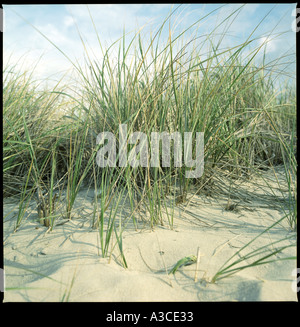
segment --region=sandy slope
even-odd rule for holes
[[[13,233],[15,221],[14,211],[10,212],[17,204],[8,199],[4,203],[5,222],[4,231],[5,285],[7,289],[4,300],[8,302],[21,301],[60,301],[68,296],[69,301],[242,301],[297,301],[297,295],[292,289],[293,276],[292,272],[296,267],[296,260],[283,261],[246,269],[230,277],[221,280],[214,284],[210,283],[212,277],[226,260],[245,244],[281,217],[281,213],[273,208],[247,208],[242,206],[236,211],[224,211],[224,202],[206,197],[195,196],[187,207],[176,207],[174,214],[174,230],[170,230],[167,226],[159,226],[152,230],[140,221],[138,231],[129,224],[123,234],[123,243],[128,269],[122,268],[118,247],[114,248],[110,258],[102,258],[99,248],[99,233],[91,227],[91,201],[83,191],[76,201],[81,209],[80,214],[73,221],[58,220],[59,225],[51,232],[36,221],[37,215],[33,203],[24,222],[18,231]],[[283,238],[289,235],[293,235],[293,239],[285,243],[295,242],[297,236],[290,232],[283,226],[277,226],[256,240],[242,255],[253,249]],[[201,257],[196,283],[194,280],[196,264],[180,268],[175,275],[165,273],[179,260],[188,255],[196,255],[199,246]],[[278,258],[297,255],[295,245],[279,254]]]

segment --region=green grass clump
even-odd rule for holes
[[[105,50],[96,28],[101,58],[94,60],[83,43],[87,62],[84,67],[71,61],[67,55],[39,31],[52,44],[72,63],[80,80],[81,89],[71,90],[58,84],[50,90],[41,90],[30,75],[19,72],[12,67],[4,69],[3,92],[3,196],[20,195],[20,204],[16,227],[20,226],[31,200],[38,195],[37,211],[43,205],[43,214],[39,217],[47,227],[54,228],[57,217],[56,206],[65,190],[64,218],[73,219],[75,212],[74,205],[79,192],[85,186],[95,189],[95,196],[91,226],[98,228],[103,256],[109,256],[109,245],[115,234],[115,241],[120,251],[123,265],[127,266],[122,247],[122,232],[130,220],[137,229],[140,211],[151,226],[164,223],[164,214],[169,218],[167,222],[172,229],[174,205],[184,204],[193,193],[218,194],[223,187],[224,177],[232,186],[244,180],[250,181],[251,177],[280,165],[284,167],[285,183],[278,186],[285,201],[283,206],[290,228],[295,230],[297,222],[296,189],[296,173],[297,169],[296,152],[296,96],[292,86],[277,91],[278,61],[260,62],[255,58],[263,51],[263,44],[249,52],[249,46],[254,40],[251,32],[245,41],[231,48],[221,48],[221,42],[213,42],[217,28],[207,35],[198,35],[197,25],[201,22],[202,18],[178,34],[172,30],[171,21],[176,12],[176,8],[165,20],[159,28],[146,39],[142,29],[134,34],[125,34]],[[186,179],[187,167],[174,167],[174,152],[171,151],[171,167],[127,167],[99,168],[95,163],[97,151],[96,136],[103,131],[112,132],[116,137],[118,154],[119,124],[127,124],[128,134],[142,131],[150,141],[152,132],[204,133],[204,175],[196,179]],[[122,220],[120,214],[125,204],[129,202],[130,214]],[[217,27],[229,22],[238,9],[223,20]],[[222,270],[214,279],[229,272]],[[132,151],[133,145],[127,145],[127,152]],[[219,40],[227,34],[225,29]]]

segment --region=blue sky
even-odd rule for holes
[[[171,8],[177,8],[170,24],[174,37],[191,25],[209,13],[211,13],[186,34],[186,38],[192,35],[206,35],[214,31],[215,40],[226,31],[226,36],[222,41],[222,48],[231,47],[246,41],[250,34],[255,40],[252,44],[254,48],[267,41],[266,52],[269,60],[279,58],[285,54],[289,54],[284,61],[289,62],[295,60],[295,45],[296,36],[292,29],[295,18],[292,13],[297,4],[247,4],[234,14],[229,15],[242,6],[237,4],[187,4],[170,6],[172,4],[140,4],[122,5],[113,4],[109,5],[90,5],[89,8],[95,24],[97,32],[103,46],[107,47],[122,36],[124,30],[133,33],[143,26],[142,36],[146,41],[150,34],[154,34],[157,29],[170,12]],[[29,24],[31,24],[50,39],[72,60],[82,61],[84,52],[83,46],[79,36],[78,29],[86,45],[95,53],[95,57],[100,56],[100,50],[96,34],[86,5],[4,5],[4,67],[7,62],[11,64],[18,63],[24,70],[36,66],[35,71],[37,78],[54,78],[72,66],[69,61],[50,43]],[[167,38],[169,31],[169,22],[161,39]],[[282,66],[287,71],[292,71],[293,65]],[[213,30],[221,21],[225,21],[215,31]],[[19,17],[17,13],[25,19]]]

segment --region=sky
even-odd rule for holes
[[[174,38],[194,23],[198,22],[183,35],[188,43],[189,38],[197,36],[200,43],[202,37],[212,32],[214,41],[218,42],[218,36],[223,36],[222,43],[220,49],[233,47],[246,41],[249,37],[253,39],[251,46],[256,48],[263,44],[263,49],[269,61],[284,57],[281,69],[294,75],[295,64],[290,63],[295,61],[296,43],[296,35],[292,28],[295,24],[294,10],[297,4],[202,4],[134,4],[80,5],[3,5],[4,11],[4,33],[3,40],[4,68],[7,64],[16,65],[22,69],[29,69],[34,68],[35,78],[40,79],[55,80],[64,73],[68,73],[72,67],[71,61],[82,63],[84,59],[84,47],[85,45],[97,60],[101,58],[100,40],[102,46],[106,48],[122,37],[123,33],[128,33],[126,38],[128,42],[133,35],[142,28],[141,33],[142,39],[149,43],[149,37],[154,35],[165,19],[169,15],[171,10],[176,10],[167,23],[160,39],[163,43],[169,36],[169,27],[172,31],[172,37]],[[263,50],[257,57],[262,58]]]

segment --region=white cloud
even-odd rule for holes
[[[52,41],[58,45],[64,45],[68,40],[68,38],[66,34],[64,33],[51,23],[47,23],[49,24],[42,25],[38,25],[37,28],[40,31],[45,35]]]
[[[276,41],[276,40],[269,37],[263,37],[259,39],[259,46],[261,46],[265,47],[265,49],[266,53],[270,53],[273,52],[277,50]]]
[[[64,24],[66,27],[70,27],[74,25],[75,23],[73,17],[69,16],[65,16],[64,20]]]
[[[79,30],[85,35],[92,32],[94,34],[93,21],[100,37],[106,40],[113,41],[122,36],[125,27],[126,32],[127,32],[136,30],[146,24],[148,24],[153,20],[153,16],[149,15],[148,8],[153,13],[154,8],[165,9],[159,5],[151,5],[133,4],[127,5],[113,4],[107,4],[105,5],[89,5],[88,7],[85,5],[66,5],[67,10],[71,13],[78,24]],[[157,17],[159,12],[160,11],[155,11]],[[89,10],[91,14],[90,17]],[[93,23],[91,17],[92,15]]]

